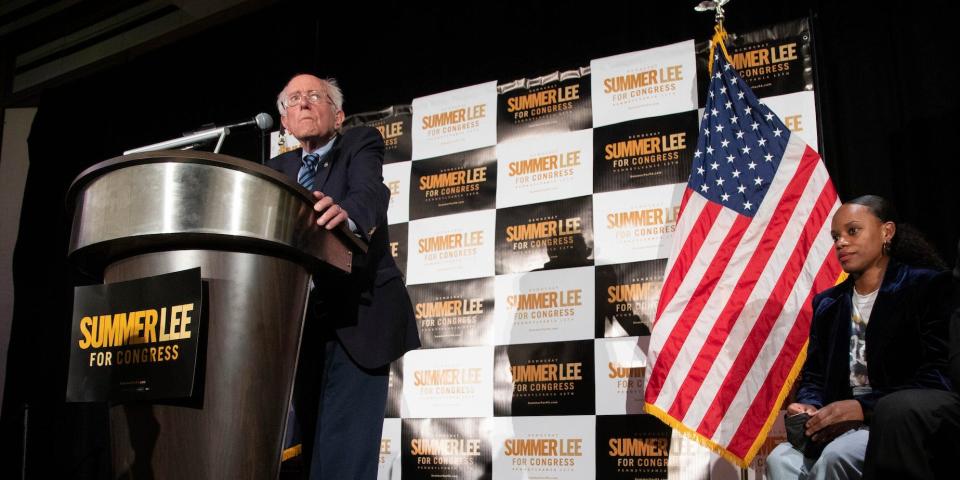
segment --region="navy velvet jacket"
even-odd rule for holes
[[[306,321],[320,321],[330,325],[353,360],[363,367],[374,368],[387,364],[420,345],[415,318],[402,275],[390,253],[386,213],[390,194],[382,179],[382,166],[384,147],[382,136],[372,127],[354,127],[338,136],[332,148],[321,160],[314,183],[316,189],[332,197],[350,216],[360,233],[370,244],[366,254],[354,255],[353,272],[345,278],[316,278]],[[297,149],[270,159],[266,165],[296,181],[301,164],[301,150]]]
[[[908,388],[951,389],[947,375],[948,345],[948,325],[951,283],[949,273],[911,267],[891,260],[887,268],[866,329],[866,355],[868,376],[873,393],[857,397],[868,423],[877,400],[888,393]],[[850,370],[849,365],[853,279],[849,278],[840,284],[816,295],[813,301],[813,316],[806,362],[803,367],[796,401],[821,407],[836,401],[854,398],[849,382]]]

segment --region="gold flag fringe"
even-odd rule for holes
[[[717,454],[729,462],[742,468],[747,468],[766,438],[780,413],[779,409],[773,409],[764,424],[755,442],[743,457],[738,456],[713,440],[688,427],[665,411],[650,403],[645,403],[644,408],[646,412],[656,417],[688,438],[695,441],[706,448]],[[786,382],[777,397],[777,405],[781,404],[789,393],[798,374],[806,358],[807,342],[805,342],[803,347],[789,374]]]

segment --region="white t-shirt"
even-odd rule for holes
[[[872,391],[867,373],[866,350],[865,334],[869,320],[879,289],[864,295],[859,294],[854,287],[852,298],[850,346],[850,384],[853,390],[853,396],[868,394]]]

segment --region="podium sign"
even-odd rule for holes
[[[75,291],[70,350],[70,365],[67,390],[67,402],[109,401],[113,403],[138,400],[164,400],[188,398],[192,395],[199,348],[203,340],[202,287],[199,267],[177,272],[109,284],[77,287]]]

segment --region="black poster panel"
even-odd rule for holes
[[[411,160],[412,148],[411,126],[412,120],[412,111],[410,105],[397,105],[378,111],[361,113],[349,116],[344,122],[344,128],[348,129],[353,126],[364,125],[376,128],[384,138],[385,151],[384,156],[384,164]]]
[[[401,357],[390,364],[388,380],[388,394],[385,412],[385,418],[399,418],[401,410],[403,378],[403,357]]]
[[[388,226],[389,240],[390,251],[400,271],[406,276],[408,236],[408,223],[393,224]]]
[[[760,30],[743,33],[730,32],[728,36],[729,42],[727,50],[739,74],[759,98],[775,96],[809,90],[813,90],[813,57],[809,25],[806,19],[799,19],[779,24]],[[709,42],[700,42],[696,44],[697,60],[699,105],[705,104],[708,87],[708,68]]]
[[[494,208],[496,200],[497,167],[494,146],[412,162],[411,170],[410,201],[409,206],[410,218],[415,219]]]
[[[581,68],[528,79],[521,79],[498,86],[498,120],[497,129],[498,143],[528,135],[539,135],[588,129],[592,127],[592,113],[589,68]]]
[[[496,221],[496,274],[588,266],[593,265],[592,195],[549,202],[498,209]]]
[[[594,340],[496,346],[495,351],[494,396],[494,415],[499,416],[582,415],[590,415],[595,413],[594,355]]]
[[[67,395],[67,401],[78,402],[186,399],[192,396],[198,349],[205,320],[202,311],[202,285],[199,268],[128,281],[75,288]]]
[[[490,441],[490,419],[478,418],[446,418],[444,419],[406,419],[402,420],[401,437],[402,474],[404,480],[432,480],[436,479],[467,480],[490,480],[492,476],[492,455]]]
[[[494,278],[485,278],[409,286],[408,290],[412,301],[423,348],[438,348],[485,345],[490,343],[494,318]]]
[[[646,336],[650,335],[662,286],[667,259],[658,259],[648,261],[609,265],[597,266],[595,270],[596,305],[596,338],[602,338],[633,336]]]
[[[697,140],[698,119],[696,110],[681,113],[635,120],[594,128],[594,193],[685,182],[688,178]]]
[[[671,428],[652,415],[643,414],[625,416],[615,415],[596,416],[596,466],[597,478],[613,480],[657,479],[667,479],[671,436]]]

